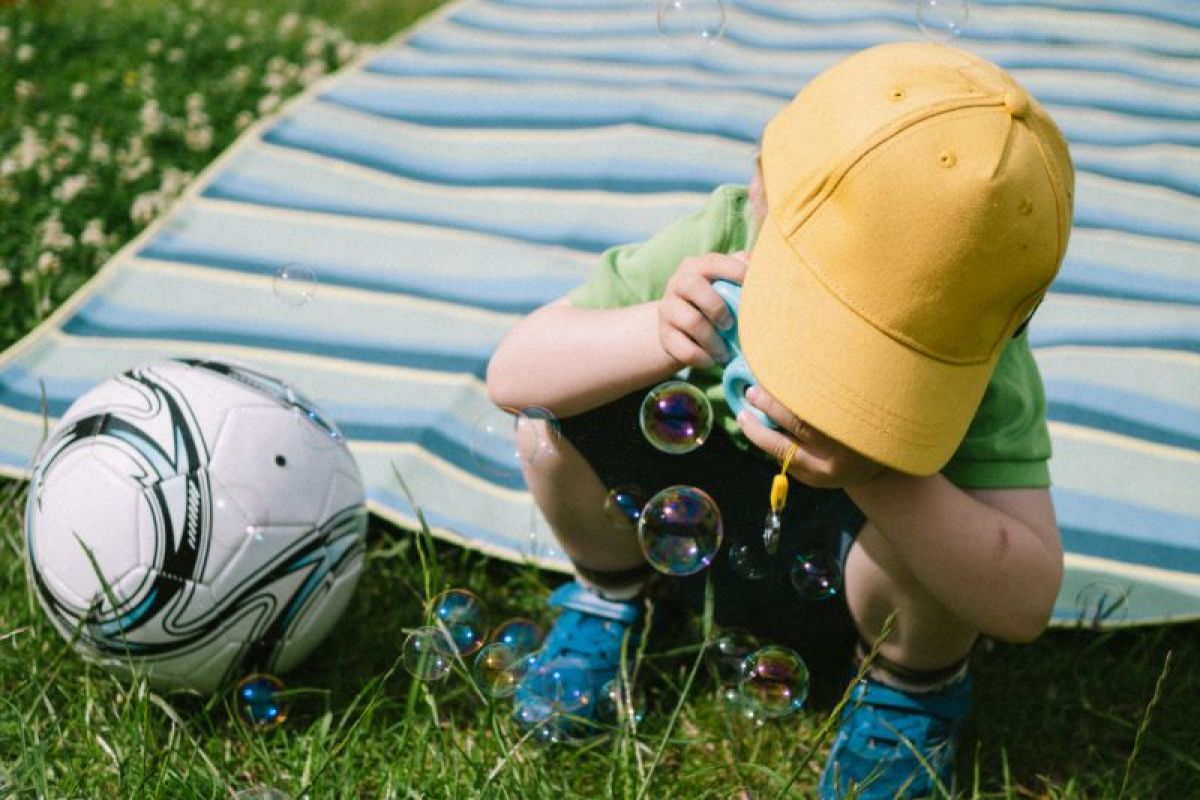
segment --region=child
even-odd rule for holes
[[[651,573],[634,534],[602,511],[609,487],[640,484],[650,493],[676,483],[696,485],[715,497],[733,542],[760,537],[773,475],[787,457],[791,486],[779,548],[760,581],[733,572],[723,554],[707,572],[680,582],[693,597],[713,581],[718,622],[744,625],[793,646],[818,666],[824,656],[861,656],[894,611],[894,626],[844,710],[821,781],[821,797],[919,797],[951,786],[954,743],[971,700],[966,658],[978,635],[1025,643],[1045,629],[1060,584],[1063,558],[1050,496],[1044,396],[1023,329],[1062,263],[1072,216],[1073,169],[1064,139],[1042,108],[1003,70],[973,55],[940,45],[894,44],[859,52],[815,78],[766,128],[750,187],[720,187],[704,208],[641,245],[609,250],[584,286],[526,317],[500,344],[488,368],[488,391],[499,406],[548,408],[563,420],[559,451],[526,468],[530,490],[576,568],[576,580],[555,590],[549,602],[562,610],[539,658],[587,670],[596,691],[618,671],[622,641],[637,642],[644,612],[641,597]],[[766,426],[745,411],[719,425],[708,442],[687,456],[662,455],[640,440],[636,408],[648,388],[689,367],[689,379],[720,400],[720,366],[730,357],[719,335],[733,320],[711,283],[719,278],[743,285],[738,323],[743,353],[758,382],[746,395],[777,427]],[[841,559],[845,594],[826,601],[804,601],[788,585],[787,566],[797,553],[817,550]],[[528,679],[517,694],[517,719],[532,726],[548,720],[537,684]]]

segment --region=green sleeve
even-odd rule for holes
[[[963,441],[942,472],[956,485],[966,488],[993,488],[1048,487],[1050,483],[1048,463],[1051,453],[1051,444],[1046,421],[1046,402],[1041,378],[1025,333],[1010,342],[1002,354],[979,407]]]
[[[690,256],[713,252],[733,252],[746,247],[748,236],[746,221],[746,187],[727,185],[714,190],[704,207],[672,224],[644,243],[614,247],[604,253],[586,281],[567,295],[572,305],[587,308],[609,308],[626,306],[660,299],[666,284],[682,260]]]

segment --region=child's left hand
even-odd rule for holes
[[[747,401],[762,411],[779,426],[779,430],[772,430],[763,425],[744,409],[738,416],[738,423],[749,440],[782,463],[794,444],[798,446],[789,466],[789,474],[807,485],[817,488],[843,488],[864,484],[881,474],[886,468],[827,436],[804,422],[760,387],[752,385],[746,394]]]

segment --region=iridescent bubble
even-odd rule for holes
[[[731,545],[728,552],[729,565],[732,572],[744,580],[760,580],[765,577],[768,571],[769,563],[767,553],[759,541],[752,539],[735,541]]]
[[[498,477],[511,477],[519,474],[523,468],[537,466],[557,451],[561,436],[561,425],[552,413],[541,407],[518,409],[492,406],[481,414],[474,424],[471,435],[471,451],[473,460],[483,473]]]
[[[283,723],[287,717],[287,710],[283,698],[285,687],[281,680],[271,675],[258,673],[247,676],[238,683],[234,692],[234,702],[239,719],[248,726],[257,730],[264,730],[274,728]]]
[[[935,41],[947,41],[961,35],[969,21],[969,8],[966,0],[917,0],[916,15],[919,28],[926,37]]]
[[[1076,592],[1075,603],[1079,625],[1098,629],[1110,624],[1121,623],[1128,618],[1129,610],[1127,593],[1123,587],[1113,582],[1105,580],[1098,580],[1087,583]]]
[[[841,562],[832,552],[819,550],[797,556],[791,567],[791,583],[803,599],[811,601],[822,601],[836,596],[841,591],[843,574]]]
[[[744,705],[757,716],[769,719],[783,717],[800,709],[807,697],[809,686],[809,671],[803,660],[791,649],[776,645],[770,645],[756,651],[746,658],[742,667],[742,675],[738,688]]]
[[[483,646],[487,629],[485,624],[482,604],[474,594],[466,590],[453,589],[442,592],[431,601],[429,608],[429,619],[432,625],[439,627],[447,634],[451,643],[461,657],[471,656]]]
[[[476,656],[472,671],[472,675],[480,689],[491,698],[500,698],[511,696],[516,690],[518,684],[528,668],[530,661],[505,643],[495,642],[484,646]]]
[[[406,670],[415,678],[422,681],[435,681],[443,679],[449,674],[454,660],[454,646],[446,633],[438,627],[424,626],[409,633],[405,640],[402,650],[402,663]]]
[[[610,680],[602,687],[597,697],[597,715],[600,720],[608,722],[626,723],[632,720],[635,723],[642,722],[645,714],[645,705],[644,694],[636,687],[630,687],[627,682],[618,677]]]
[[[572,725],[564,717],[589,717],[594,700],[588,662],[578,657],[564,655],[530,669],[524,679],[529,694],[522,693],[523,700],[516,712],[517,720],[523,727],[535,730],[535,738],[544,741],[560,741],[562,732]]]
[[[507,645],[519,657],[535,651],[540,647],[544,634],[542,628],[534,621],[524,618],[514,618],[501,623],[492,634],[492,642]]]
[[[286,793],[272,787],[253,787],[255,788],[244,789],[237,792],[233,795],[234,800],[291,800],[290,796]]]
[[[665,574],[680,576],[693,574],[702,570],[711,564],[722,542],[723,530],[720,511],[710,496],[698,488],[686,486],[671,486],[654,495],[644,508],[638,527],[639,544],[648,562],[657,570]]]
[[[605,498],[604,509],[606,514],[617,528],[628,528],[636,526],[641,516],[642,510],[648,500],[648,494],[639,487],[631,485],[622,485],[609,490]]]
[[[671,454],[684,454],[696,449],[704,443],[711,432],[714,416],[710,402],[701,390],[686,381],[674,380],[660,384],[649,391],[642,403],[639,415],[639,425],[646,440],[658,450]]]
[[[316,275],[312,269],[301,264],[289,263],[277,269],[273,278],[272,287],[274,295],[289,306],[298,307],[303,305],[310,301],[315,294],[317,282]]]
[[[725,5],[721,0],[659,0],[657,14],[657,25],[659,32],[668,43],[675,47],[686,49],[699,49],[711,45],[723,36],[727,20]]]
[[[766,719],[743,697],[737,684],[723,686],[721,696],[725,703],[733,713],[742,718],[762,726]]]
[[[738,628],[729,628],[721,631],[719,636],[710,643],[706,650],[706,656],[715,669],[722,683],[733,684],[742,678],[742,666],[748,656],[760,649],[761,645],[756,637],[748,631]]]

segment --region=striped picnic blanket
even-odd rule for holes
[[[394,475],[400,472],[436,536],[501,557],[566,568],[515,469],[489,469],[479,421],[490,408],[481,382],[490,351],[517,318],[582,281],[598,253],[611,244],[640,240],[692,209],[720,182],[745,182],[760,127],[811,77],[857,48],[920,37],[913,0],[725,0],[725,34],[711,44],[659,32],[654,0],[461,0],[291,102],[275,116],[244,134],[161,220],[121,251],[67,304],[0,359],[0,471],[24,477],[43,434],[43,397],[52,422],[82,391],[132,366],[163,357],[218,357],[248,362],[295,384],[339,422],[363,471],[373,512],[411,526],[416,513]],[[1054,495],[1069,556],[1055,623],[1129,624],[1200,618],[1200,4],[1186,0],[975,0],[960,45],[1008,67],[1051,111],[1070,140],[1078,171],[1075,229],[1063,271],[1030,330],[1046,385],[1054,448]],[[311,300],[281,302],[276,272],[283,267],[316,277]]]

